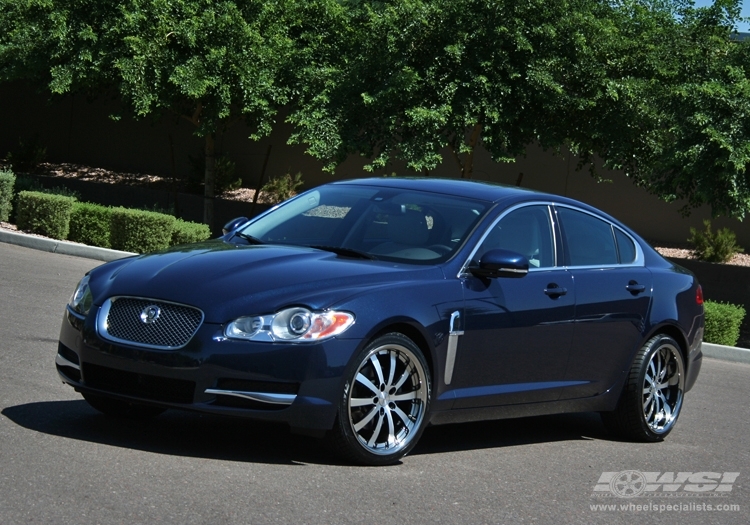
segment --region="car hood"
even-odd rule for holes
[[[277,245],[234,245],[218,240],[121,260],[101,266],[92,271],[90,285],[96,304],[101,305],[107,298],[115,296],[134,296],[175,302],[194,306],[203,310],[207,322],[222,323],[237,316],[270,313],[289,305],[302,305],[315,309],[329,308],[346,298],[375,287],[403,285],[407,281],[441,279],[444,275],[438,266],[420,266],[342,257],[333,253],[305,247]]]

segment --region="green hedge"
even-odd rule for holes
[[[12,206],[13,193],[16,177],[11,171],[0,171],[0,221],[7,222],[9,219]]]
[[[110,240],[112,249],[140,253],[144,253],[161,250],[170,247],[175,221],[174,216],[153,212],[130,209],[120,207],[111,209],[111,219]]]
[[[68,239],[72,241],[98,247],[111,248],[110,239],[111,207],[90,203],[80,202],[76,202],[72,209],[70,221],[70,228]]]
[[[746,312],[743,307],[727,303],[716,302],[708,300],[704,302],[705,318],[704,341],[710,343],[729,346],[735,346],[740,337],[740,327],[745,316]]]
[[[66,239],[69,231],[70,216],[75,201],[74,197],[27,191],[23,191],[18,194],[17,203],[17,225],[20,230],[28,231],[56,239],[62,240]]]
[[[176,219],[174,225],[172,234],[171,245],[179,245],[203,241],[209,238],[211,234],[209,227],[204,224],[185,221],[181,219]]]

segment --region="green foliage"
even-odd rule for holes
[[[11,163],[14,171],[19,172],[26,172],[35,170],[38,165],[46,160],[46,147],[40,143],[38,134],[35,134],[28,139],[19,139],[19,143],[17,148],[7,154],[7,161]]]
[[[173,216],[148,211],[128,209],[120,207],[111,209],[111,220],[110,241],[112,249],[138,253],[146,253],[164,249],[170,247],[175,220]]]
[[[740,333],[740,328],[746,314],[746,310],[741,306],[725,303],[710,301],[704,301],[705,318],[704,341],[710,343],[728,346],[734,346],[739,339]]]
[[[110,248],[110,236],[111,208],[106,206],[90,203],[76,202],[72,208],[70,220],[70,230],[68,236],[68,240],[94,246],[106,248]]]
[[[0,221],[5,222],[9,220],[11,209],[12,211],[12,205],[13,195],[16,178],[14,174],[10,171],[0,171]]]
[[[17,204],[18,208],[17,215],[17,225],[19,229],[61,240],[67,239],[71,214],[75,201],[73,197],[36,192],[23,191],[18,194]]]
[[[297,189],[304,184],[301,173],[298,173],[293,176],[288,173],[286,175],[269,180],[261,189],[261,193],[263,197],[263,202],[270,203],[278,203],[286,200],[297,194]]]
[[[690,228],[691,237],[687,240],[694,246],[694,254],[700,261],[727,263],[735,254],[743,252],[743,248],[736,244],[736,235],[726,227],[714,233],[711,228],[711,224],[710,220],[704,220],[704,231],[699,231],[694,228]]]
[[[623,170],[636,183],[668,202],[682,200],[681,211],[687,215],[693,207],[710,204],[713,214],[742,218],[750,208],[750,182],[746,174],[750,165],[750,121],[741,117],[750,111],[750,43],[732,40],[732,28],[739,15],[740,1],[721,0],[708,7],[696,8],[686,2],[649,3],[630,0],[614,11],[618,33],[597,56],[603,70],[592,86],[602,91],[601,95],[581,116],[579,132],[571,135],[573,146],[583,161],[591,161],[595,155],[603,159],[607,168]]]
[[[234,190],[240,188],[242,184],[242,178],[235,178],[235,172],[236,164],[227,155],[216,155],[215,160],[214,171],[215,185],[214,190],[216,194],[220,194],[228,190]],[[197,157],[188,156],[190,165],[190,170],[188,180],[188,190],[196,193],[201,192],[204,184],[206,164],[204,154]]]
[[[731,32],[740,14],[741,0],[718,0],[706,8],[685,0],[529,0],[522,2],[487,0],[236,0],[149,0],[52,2],[48,0],[0,0],[0,80],[27,79],[55,94],[79,92],[117,96],[135,117],[176,115],[192,123],[211,157],[215,141],[232,122],[244,121],[253,140],[270,134],[281,107],[288,108],[287,121],[295,126],[289,141],[302,144],[330,170],[354,153],[368,158],[367,170],[382,170],[399,158],[411,169],[426,174],[444,161],[444,151],[456,163],[460,177],[472,178],[475,152],[482,145],[496,161],[513,161],[532,143],[554,151],[573,150],[582,167],[602,158],[606,168],[622,170],[635,182],[666,201],[682,200],[685,214],[695,206],[710,205],[714,213],[742,218],[750,207],[750,41],[734,42]],[[204,169],[210,195],[212,167]]]
[[[171,245],[179,245],[203,241],[208,239],[211,235],[209,227],[204,224],[186,221],[180,219],[176,219],[173,228],[171,241]]]

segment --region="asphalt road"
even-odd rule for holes
[[[318,523],[322,524],[501,523],[694,523],[747,524],[750,520],[750,366],[706,359],[696,387],[687,395],[680,422],[665,442],[653,445],[610,440],[596,414],[576,414],[428,428],[415,450],[398,465],[384,468],[364,468],[341,464],[315,441],[292,435],[283,427],[170,411],[149,422],[118,421],[99,415],[57,377],[54,364],[57,337],[64,306],[81,275],[99,262],[0,244],[0,524],[146,524],[159,523],[192,524]],[[616,497],[626,492],[604,480],[594,491],[604,472],[616,473],[626,480],[663,481],[687,472],[695,477],[673,482],[672,492],[665,493],[663,483],[652,496]],[[730,491],[717,492],[712,478],[721,475]],[[595,505],[616,505],[605,511]]]

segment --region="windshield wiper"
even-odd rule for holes
[[[376,260],[377,258],[370,254],[365,252],[349,248],[339,247],[334,246],[316,245],[312,245],[311,248],[332,252],[343,257],[347,257],[371,260]]]
[[[235,234],[234,235],[246,240],[251,244],[256,245],[264,244],[264,242],[257,238],[246,234],[241,232],[235,232]]]

